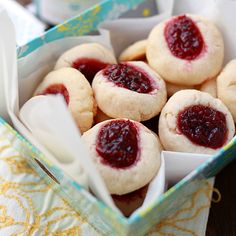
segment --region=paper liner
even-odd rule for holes
[[[188,175],[188,174],[207,160],[213,155],[202,154],[186,153],[177,152],[163,151],[162,153],[163,157],[165,160],[165,165],[166,181],[170,183],[175,183],[182,179],[183,177]]]
[[[81,140],[79,130],[70,114],[64,100],[64,98],[60,95],[55,96],[51,95],[49,96],[38,96],[31,99],[23,106],[20,112],[20,117],[22,121],[30,130],[33,136],[51,152],[56,158],[50,160],[58,165],[74,179],[81,183],[81,181],[86,179],[85,174],[87,174],[89,181],[89,186],[93,192],[98,197],[111,207],[116,210],[116,208],[109,194],[101,177],[95,167],[86,149]],[[83,173],[84,169],[85,173]]]
[[[137,209],[132,213],[130,217],[132,217],[136,214],[139,214],[152,204],[160,195],[164,193],[165,189],[165,160],[162,154],[161,156],[161,164],[159,170],[157,174],[149,184],[145,199],[141,207]]]

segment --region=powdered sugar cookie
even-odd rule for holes
[[[157,25],[151,32],[148,39],[147,52],[147,59],[149,64],[153,68],[167,81],[171,83],[185,85],[197,85],[202,83],[206,80],[215,77],[221,69],[224,55],[224,46],[221,34],[213,23],[201,16],[188,14],[184,15],[176,16]]]
[[[90,85],[82,73],[81,73],[75,69],[71,68],[62,68],[58,70],[50,72],[44,79],[40,85],[39,85],[34,94],[35,95],[58,94],[58,93],[63,95],[66,102],[70,111],[76,122],[81,132],[88,130],[92,126],[93,122],[93,118],[96,113],[96,105],[95,101],[93,97],[93,93],[92,89]]]
[[[138,189],[148,184],[157,173],[159,169],[161,160],[160,157],[161,147],[157,136],[156,136],[148,129],[140,123],[125,119],[113,119],[98,124],[83,134],[82,140],[87,147],[94,162],[103,178],[110,193],[121,195],[129,193]]]
[[[147,40],[140,40],[131,45],[122,52],[119,58],[119,60],[120,62],[125,61],[142,61],[146,62],[146,52]]]
[[[82,73],[83,73],[87,80],[91,83],[96,73],[110,64],[114,64],[116,63],[116,59],[112,51],[109,50],[100,44],[96,43],[85,43],[87,44],[82,44],[75,47],[67,51],[61,55],[56,64],[55,67],[56,70],[63,67],[71,67],[77,69]]]
[[[159,134],[161,142],[166,150],[193,153],[204,153],[209,154],[214,153],[231,140],[235,132],[235,128],[232,116],[225,105],[218,99],[214,98],[209,94],[195,90],[183,90],[176,93],[168,100],[161,113],[159,121]]]
[[[96,75],[93,81],[92,86],[98,106],[104,113],[113,118],[126,118],[138,121],[142,121],[147,120],[155,116],[160,112],[166,101],[167,97],[165,83],[158,74],[156,74],[146,63],[139,61],[141,62],[127,62],[115,65],[112,65],[107,67]]]
[[[217,92],[218,98],[222,100],[225,105],[227,106],[231,113],[233,117],[235,122],[236,122],[236,59],[230,61],[219,75],[217,78]]]

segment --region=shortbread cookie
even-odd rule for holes
[[[167,82],[166,81],[167,96],[168,97],[170,97],[175,93],[181,90],[188,89],[194,89],[194,86],[192,85],[179,85]]]
[[[87,80],[91,83],[96,73],[110,64],[114,64],[116,63],[116,59],[112,51],[109,50],[100,44],[96,43],[85,43],[87,44],[82,44],[75,47],[67,51],[63,54],[61,56],[58,60],[55,66],[56,70],[63,67],[71,67],[77,69],[82,73],[83,73]]]
[[[166,101],[167,97],[165,83],[158,74],[157,74],[145,63],[140,61],[138,62],[126,62],[109,66],[107,67],[96,75],[93,81],[92,86],[98,106],[104,113],[113,118],[126,118],[138,121],[142,121],[147,120],[155,116],[160,112]]]
[[[88,130],[92,126],[93,122],[93,118],[96,113],[96,104],[93,95],[92,89],[90,85],[82,73],[72,68],[62,68],[58,70],[50,72],[44,79],[35,91],[34,95],[59,94],[63,95],[66,102],[71,113],[81,132]]]
[[[216,78],[215,78],[205,81],[201,86],[200,84],[199,90],[203,92],[206,92],[210,94],[214,97],[216,98],[217,96],[217,89]]]
[[[151,32],[148,39],[147,52],[147,59],[150,66],[156,70],[163,78],[165,80],[171,83],[185,85],[197,85],[202,83],[208,79],[215,77],[221,71],[224,54],[224,46],[221,34],[213,23],[201,16],[187,14],[185,15],[175,16],[157,25]]]
[[[160,157],[161,147],[157,136],[156,136],[148,129],[140,123],[125,119],[113,119],[98,124],[83,134],[82,140],[87,147],[93,160],[105,182],[108,189],[111,194],[116,194],[121,195],[129,193],[142,187],[149,183],[158,172],[161,161]]]
[[[236,122],[236,59],[230,61],[223,70],[217,78],[217,92],[218,98],[222,100],[225,105],[227,106],[231,113],[234,119],[235,124]]]
[[[130,216],[135,210],[143,205],[144,199],[145,199],[148,188],[149,185],[147,185],[143,187],[130,193],[123,195],[112,195],[113,200],[116,205],[126,217]]]
[[[210,94],[194,90],[183,90],[176,93],[168,100],[161,113],[159,121],[159,134],[161,142],[165,149],[165,150],[183,152],[209,154],[214,153],[231,140],[235,132],[234,122],[231,114],[227,108],[219,99],[213,98]]]
[[[146,62],[146,52],[147,40],[140,40],[131,45],[122,52],[119,58],[120,63],[121,62],[126,61],[142,61]]]

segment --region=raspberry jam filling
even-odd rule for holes
[[[69,102],[69,95],[68,91],[64,85],[62,84],[53,84],[55,85],[50,85],[50,86],[46,88],[42,94],[42,95],[51,94],[59,94],[63,95],[64,98],[68,106]]]
[[[183,134],[194,143],[198,145],[210,148],[215,149],[219,148],[223,146],[227,139],[227,135],[228,131],[226,123],[226,119],[225,115],[221,112],[214,109],[210,107],[201,105],[195,105],[186,108],[178,114],[177,122],[177,126],[180,132]]]
[[[154,89],[149,77],[146,73],[139,68],[123,63],[122,63],[114,65],[110,65],[105,68],[103,72],[104,76],[110,81],[114,83],[118,86],[121,87],[140,93],[148,93],[153,91]]]
[[[110,166],[114,168],[125,168],[129,167],[134,164],[138,159],[139,150],[138,143],[138,132],[137,128],[134,123],[128,120],[115,120],[111,121],[103,126],[98,134],[97,141],[96,150],[102,159],[102,163]]]
[[[190,18],[185,15],[181,15],[183,16],[179,16],[168,22],[165,28],[164,33],[165,38],[169,48],[173,55],[179,58],[187,60],[193,60],[197,58],[201,53],[204,48],[204,41],[202,35],[200,31],[194,22]]]
[[[108,64],[92,58],[80,58],[73,62],[72,67],[78,70],[85,76],[87,80],[91,83],[93,79],[97,72],[105,68]]]

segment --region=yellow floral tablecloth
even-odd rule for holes
[[[76,235],[97,236],[101,234],[83,219],[81,215],[75,212],[66,201],[56,194],[54,188],[55,184],[47,185],[39,176],[27,163],[24,157],[20,155],[16,148],[21,144],[19,140],[3,126],[0,130],[0,236],[17,235],[32,235],[37,236],[46,235],[63,236],[67,235],[71,236]],[[213,179],[205,182],[200,190],[194,194],[192,198],[182,206],[182,209],[177,211],[154,227],[147,235],[150,236],[164,235],[169,236],[184,236],[186,235],[201,236],[205,235],[206,226],[208,217],[212,189]]]

